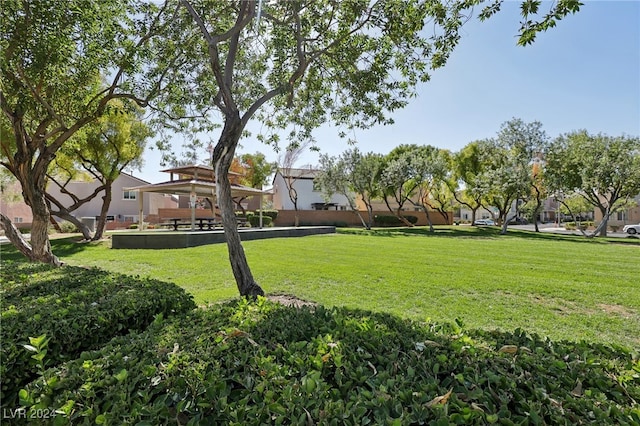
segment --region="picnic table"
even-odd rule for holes
[[[215,226],[221,224],[219,220],[215,218],[196,218],[195,220],[199,230],[204,230],[206,225],[206,230],[211,230],[215,228]],[[184,225],[191,225],[191,220],[184,218],[172,218],[167,220],[171,223],[165,224],[167,226],[172,226],[174,231],[177,231],[179,226]]]

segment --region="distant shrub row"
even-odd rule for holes
[[[400,226],[405,224],[397,217],[392,215],[374,215],[374,222],[376,226]],[[408,215],[403,217],[412,224],[416,224],[418,220],[417,216]]]
[[[573,230],[578,229],[578,226],[582,228],[583,229],[587,229],[595,226],[594,222],[592,221],[585,221],[577,223],[575,222],[566,222],[563,224],[566,230]]]
[[[30,343],[28,338],[44,335],[49,339],[45,361],[49,367],[80,356],[81,351],[98,348],[115,336],[125,334],[132,330],[144,330],[159,313],[166,316],[191,310],[195,307],[192,296],[176,285],[159,281],[110,273],[100,270],[67,266],[58,268],[40,264],[1,262],[0,276],[2,323],[0,334],[2,363],[0,367],[2,402],[4,407],[17,405],[16,397],[19,389],[35,377],[37,368],[31,353],[22,346]]]

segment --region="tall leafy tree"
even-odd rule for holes
[[[141,121],[142,111],[132,104],[116,100],[111,103],[106,113],[87,126],[61,148],[60,152],[84,173],[88,174],[100,184],[92,194],[84,199],[80,199],[70,191],[53,176],[49,176],[50,183],[58,186],[63,194],[68,195],[74,203],[70,206],[63,200],[59,200],[52,196],[50,190],[46,195],[49,202],[56,206],[57,210],[51,210],[52,214],[71,221],[80,229],[84,225],[69,213],[97,195],[102,194],[102,204],[100,213],[92,240],[99,240],[103,237],[108,211],[112,198],[112,185],[125,168],[134,167],[142,161],[141,157],[145,148],[147,140],[152,134],[148,126]],[[67,171],[66,175],[70,178],[75,176]],[[86,230],[82,233],[87,237]]]
[[[450,182],[450,188],[456,201],[462,205],[467,207],[472,211],[471,225],[475,223],[477,211],[482,207],[487,194],[488,188],[483,179],[484,173],[490,159],[490,147],[493,143],[489,140],[470,142],[452,157],[453,178]]]
[[[320,186],[326,201],[330,200],[334,194],[341,194],[346,198],[350,208],[358,217],[365,228],[367,228],[367,223],[362,216],[356,206],[355,192],[352,189],[350,182],[351,178],[350,173],[345,162],[342,157],[335,157],[324,154],[319,159],[320,167],[320,171],[314,180],[314,184]]]
[[[242,175],[238,182],[249,187],[262,189],[263,185],[268,184],[268,179],[274,172],[277,168],[277,163],[267,161],[266,157],[263,153],[258,152],[254,153],[246,153],[236,157],[236,159],[232,165],[231,170],[235,169],[233,164]],[[247,197],[238,197],[234,200],[240,209],[244,210],[242,203]]]
[[[546,177],[551,192],[555,193],[560,201],[577,195],[599,210],[603,219],[591,236],[599,235],[606,236],[609,217],[619,205],[623,204],[640,193],[640,138],[626,135],[614,137],[601,134],[591,135],[585,129],[560,136],[553,141],[546,157],[547,165]]]
[[[379,177],[382,195],[388,210],[407,226],[413,226],[402,214],[403,209],[406,204],[411,202],[411,198],[415,196],[419,189],[422,180],[417,177],[419,173],[416,169],[417,162],[413,160],[421,154],[421,148],[413,144],[411,145],[400,145],[392,150],[384,159],[382,168]],[[394,201],[395,206],[391,207]]]
[[[362,155],[358,150],[354,149],[345,153],[345,159],[348,163],[351,171],[351,184],[353,189],[360,197],[367,211],[367,223],[365,227],[369,229],[373,226],[374,218],[372,201],[380,197],[381,193],[380,183],[378,179],[383,163],[383,159],[382,155],[371,152]]]
[[[179,0],[188,15],[175,15],[172,45],[182,46],[181,37],[190,36],[195,28],[200,32],[203,43],[190,49],[192,61],[181,76],[185,80],[180,93],[173,91],[169,95],[186,97],[190,100],[175,111],[164,111],[170,117],[187,115],[187,106],[200,114],[205,110],[215,108],[223,124],[213,155],[218,194],[232,269],[241,295],[254,296],[264,293],[251,274],[236,227],[227,173],[246,125],[252,118],[259,118],[265,128],[289,128],[289,141],[295,143],[312,139],[312,130],[328,120],[348,128],[364,128],[391,122],[388,113],[406,105],[415,94],[415,84],[428,80],[428,69],[443,66],[459,39],[459,30],[473,6],[480,4],[481,0],[447,2],[414,0],[279,2],[197,0]],[[521,28],[520,44],[530,44],[538,31],[544,30],[566,15],[579,9],[578,0],[560,0],[547,15],[538,16],[539,1],[525,0],[522,11],[526,21]],[[481,18],[486,19],[500,9],[501,0],[497,0],[481,11]],[[275,143],[279,140],[273,133],[262,140]],[[429,35],[425,25],[436,30]]]
[[[307,140],[301,144],[292,144],[288,146],[286,150],[279,158],[277,166],[278,170],[283,176],[288,195],[294,207],[295,216],[294,224],[297,228],[299,226],[298,203],[298,194],[296,186],[296,182],[302,177],[300,171],[295,166],[303,153],[311,143]]]
[[[539,182],[535,178],[535,160],[545,152],[548,139],[541,123],[536,121],[527,123],[520,119],[515,118],[503,124],[492,146],[489,150],[490,154],[488,162],[489,167],[483,172],[484,185],[488,188],[487,203],[497,208],[499,212],[499,219],[502,225],[502,233],[506,233],[509,221],[518,215],[520,206],[527,201],[532,193],[532,187]],[[516,207],[514,216],[508,217],[509,212],[515,202]]]
[[[363,154],[355,148],[346,151],[336,158],[326,155],[320,156],[320,166],[321,172],[316,180],[328,198],[335,193],[342,194],[347,198],[351,208],[357,215],[366,229],[370,229],[373,225],[373,219],[372,199],[379,197],[380,191],[378,177],[382,163],[382,156],[374,153]],[[359,196],[367,211],[367,219],[365,220],[356,206],[356,196]]]
[[[47,230],[50,216],[45,195],[48,169],[60,148],[78,131],[102,115],[111,101],[121,98],[131,99],[144,107],[155,94],[164,89],[166,73],[161,70],[134,84],[130,77],[141,71],[158,70],[153,65],[144,66],[155,35],[161,30],[162,15],[175,11],[151,3],[128,0],[104,0],[97,2],[74,0],[59,2],[4,0],[0,9],[0,72],[2,76],[0,91],[0,128],[9,130],[0,140],[2,151],[1,163],[20,181],[25,202],[31,207],[33,215],[30,244],[19,235],[9,235],[13,243],[31,260],[57,264],[62,263],[51,251]],[[166,54],[166,60],[176,66],[181,54],[179,50]],[[7,229],[9,219],[1,216],[0,224]]]
[[[448,216],[446,212],[447,205],[449,200],[449,191],[446,182],[449,176],[449,169],[448,152],[428,145],[418,147],[411,156],[412,169],[414,174],[413,178],[417,186],[415,192],[415,200],[409,199],[413,204],[421,207],[425,213],[430,229],[430,233],[434,231],[433,223],[430,210],[435,210],[441,213],[446,220],[448,220]]]

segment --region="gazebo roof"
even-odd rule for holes
[[[158,193],[184,195],[190,195],[193,191],[197,196],[206,197],[216,197],[216,183],[206,180],[186,179],[182,179],[127,188],[124,188],[129,191],[149,192]],[[232,197],[245,197],[258,195],[269,192],[258,189],[235,184],[231,184],[231,193]]]
[[[205,165],[200,165],[190,164],[192,165],[187,165],[161,170],[163,172],[174,174],[193,177],[197,179],[201,179],[215,181],[215,170],[211,166]],[[242,176],[242,174],[237,172],[229,171],[228,175]]]

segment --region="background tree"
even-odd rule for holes
[[[518,216],[521,205],[525,203],[531,194],[534,183],[534,160],[540,157],[545,150],[547,139],[546,133],[542,129],[542,123],[535,121],[528,124],[519,119],[515,118],[502,124],[501,128],[489,152],[488,168],[483,172],[484,184],[490,189],[486,198],[488,205],[498,208],[499,220],[502,226],[502,233],[506,233],[510,220]],[[511,218],[508,214],[515,202],[515,212]]]
[[[363,154],[356,148],[345,151],[342,155],[343,162],[349,173],[351,190],[359,196],[367,211],[367,220],[365,226],[366,229],[371,229],[374,221],[372,200],[380,197],[381,190],[378,178],[382,165],[382,155],[370,152],[371,153]]]
[[[289,198],[293,204],[295,213],[294,226],[299,227],[298,202],[298,194],[294,184],[301,176],[300,171],[295,168],[295,166],[303,152],[309,147],[311,141],[306,141],[301,144],[295,144],[289,145],[283,154],[279,157],[277,167],[278,170],[281,174],[283,176]]]
[[[347,198],[351,209],[356,213],[366,229],[371,229],[374,219],[373,215],[372,200],[380,195],[380,189],[378,178],[382,164],[382,156],[374,153],[363,154],[355,147],[344,152],[338,157],[331,157],[323,154],[320,158],[320,164],[321,172],[316,179],[317,183],[322,187],[326,197],[330,197],[334,193],[342,194]],[[367,221],[361,216],[356,204],[356,196],[358,196],[365,206],[367,213]]]
[[[369,2],[351,1],[275,2],[196,0],[179,0],[188,13],[188,20],[181,14],[173,16],[172,46],[185,46],[180,37],[191,36],[194,26],[202,35],[202,45],[190,48],[191,60],[182,76],[181,92],[169,91],[167,97],[187,97],[188,103],[167,102],[177,110],[165,111],[166,116],[184,116],[186,109],[196,110],[196,115],[215,107],[224,126],[213,153],[219,203],[233,272],[241,295],[254,296],[264,293],[251,274],[237,230],[228,177],[228,171],[247,123],[256,116],[266,129],[289,129],[289,141],[296,143],[312,139],[312,130],[329,120],[348,129],[363,128],[391,122],[388,113],[406,105],[415,92],[415,84],[428,80],[428,69],[443,66],[459,39],[459,30],[476,1],[426,2],[419,0],[384,0]],[[566,15],[578,10],[580,3],[576,0],[564,0],[553,6],[550,12],[536,21],[539,2],[526,0],[522,11],[525,19],[520,32],[520,44],[529,44],[538,31],[544,30]],[[499,10],[500,0],[482,10],[480,19],[485,19]],[[427,21],[435,30],[431,38],[422,32]],[[279,140],[273,133],[261,140],[274,143]]]
[[[269,176],[272,176],[277,167],[277,163],[267,161],[266,157],[263,153],[257,152],[253,154],[247,153],[237,157],[237,161],[239,169],[242,170],[243,175],[241,177],[239,182],[244,185],[254,188],[262,189],[263,186],[268,183]],[[240,197],[236,199],[237,205],[244,211],[241,204],[247,197]]]
[[[2,135],[2,163],[20,182],[25,203],[30,206],[33,214],[30,244],[19,235],[7,234],[11,240],[28,259],[59,265],[60,261],[51,251],[47,232],[50,216],[45,194],[47,172],[59,149],[84,126],[101,116],[113,99],[128,98],[145,107],[149,99],[164,88],[165,74],[160,71],[134,84],[132,79],[126,78],[139,72],[150,55],[148,49],[154,36],[160,29],[159,18],[170,11],[154,4],[132,0],[105,0],[98,2],[71,0],[64,3],[32,2],[4,0],[0,12],[2,27],[0,34],[0,72],[3,77],[0,93],[0,129],[10,129],[9,135]],[[167,61],[178,67],[181,50],[175,50],[166,56]],[[146,66],[144,70],[157,70],[155,66]],[[2,218],[4,228],[9,218]]]
[[[603,134],[591,135],[585,129],[560,136],[553,141],[546,157],[547,165],[546,176],[550,190],[556,194],[558,199],[571,198],[576,195],[582,197],[591,205],[599,210],[603,219],[591,236],[597,235],[606,236],[609,217],[619,205],[636,196],[640,191],[640,138],[627,136],[611,137]]]
[[[362,216],[356,206],[355,192],[352,190],[351,179],[351,170],[348,169],[348,165],[343,157],[333,157],[325,154],[320,156],[319,163],[320,171],[314,180],[314,185],[318,185],[321,189],[326,202],[328,202],[334,194],[341,194],[346,198],[350,208],[358,217],[365,228],[367,228],[367,223]]]
[[[419,147],[411,158],[413,164],[414,178],[418,184],[416,191],[416,196],[414,200],[410,198],[411,203],[422,208],[425,213],[430,228],[430,232],[434,232],[433,224],[429,210],[436,210],[448,221],[447,209],[451,208],[451,196],[447,184],[447,180],[449,177],[449,161],[448,152],[428,145]]]
[[[152,134],[148,126],[141,121],[142,111],[134,105],[119,100],[111,103],[106,113],[93,122],[76,135],[78,140],[70,141],[61,149],[68,157],[72,157],[82,169],[100,183],[100,192],[104,192],[101,210],[92,239],[97,240],[102,239],[106,224],[107,214],[112,198],[112,185],[124,169],[139,166],[142,161],[141,157],[148,139]],[[47,193],[47,199],[62,209],[63,204]]]
[[[486,195],[487,188],[484,184],[482,177],[490,157],[488,155],[490,146],[492,142],[489,140],[470,142],[452,157],[453,178],[450,182],[450,188],[453,196],[458,203],[469,208],[472,212],[471,221],[472,226],[474,226],[477,210],[483,206],[483,201]]]
[[[401,214],[404,206],[411,198],[415,196],[418,191],[421,181],[415,168],[417,163],[413,159],[420,155],[421,149],[416,145],[399,145],[384,157],[379,179],[381,188],[382,196],[389,211],[407,226],[414,226]],[[390,200],[396,204],[395,209],[391,205]]]

